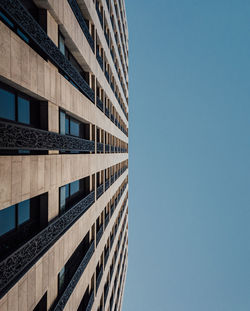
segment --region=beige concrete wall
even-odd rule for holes
[[[109,291],[107,297],[105,309],[106,310],[108,311],[109,309],[109,303],[111,296],[112,290],[113,292],[114,284],[115,276],[117,272],[117,268],[119,260],[118,259],[120,255],[121,252],[123,251],[121,247],[118,253],[117,260],[115,265],[112,279],[109,286]],[[123,237],[124,235],[123,240],[125,236],[126,238],[126,232],[124,229]],[[97,301],[98,303],[98,300]],[[114,301],[115,303],[115,300]]]
[[[58,155],[42,155],[14,156],[0,156],[0,209],[2,209],[32,197],[36,196],[53,189],[93,174],[97,172],[127,160],[127,154],[62,154]]]

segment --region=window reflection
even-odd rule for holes
[[[0,210],[0,235],[2,235],[14,229],[15,227],[15,205],[10,206],[10,207]]]
[[[12,93],[4,89],[0,88],[0,117],[6,119],[15,121],[15,95]]]
[[[29,124],[30,124],[30,101],[19,96],[18,97],[18,122]]]
[[[27,201],[24,201],[18,204],[18,225],[20,225],[29,220],[30,218],[30,200],[25,200]]]

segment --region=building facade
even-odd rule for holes
[[[124,0],[0,0],[0,311],[44,311],[121,310],[127,266],[128,244],[128,32]]]

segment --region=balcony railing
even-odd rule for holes
[[[4,121],[0,121],[0,148],[8,150],[18,149],[33,150],[50,150],[71,151],[76,150],[74,151],[95,152],[94,144],[95,145],[94,141],[91,141],[67,135],[63,135],[39,129],[33,128],[29,126],[21,125],[14,123]]]
[[[99,64],[102,70],[103,70],[103,60],[101,56],[100,57],[99,53],[97,49],[96,57]]]
[[[109,74],[107,70],[105,70],[105,76],[108,82],[109,82],[110,78]]]
[[[103,184],[101,184],[101,185],[97,187],[97,199],[102,195],[104,191],[103,188]]]
[[[101,269],[98,275],[96,282],[96,292],[97,292],[103,275],[103,267],[101,267]]]
[[[103,143],[97,142],[97,152],[102,153],[103,153]]]
[[[22,275],[24,271],[27,271],[34,263],[39,258],[63,235],[65,231],[69,229],[87,210],[94,202],[95,198],[94,191],[88,195],[60,216],[53,220],[51,222],[49,225],[21,247],[5,259],[0,262],[0,297],[2,297],[7,291]]]
[[[105,192],[110,186],[110,180],[109,179],[105,181]]]
[[[68,2],[79,24],[90,46],[93,52],[94,52],[94,41],[92,37],[89,32],[89,29],[85,21],[80,8],[79,7],[76,0],[68,0]]]
[[[102,224],[98,231],[96,235],[96,247],[98,245],[103,233],[103,226]]]
[[[75,68],[66,57],[62,54],[60,50],[48,36],[42,28],[29,13],[23,5],[17,0],[0,0],[0,7],[18,26],[18,27],[28,35],[34,43],[52,63],[58,67],[63,73],[67,75],[92,102],[94,102],[94,93],[93,91]]]
[[[107,33],[104,31],[105,38],[108,46],[109,46],[110,40],[109,42],[109,37],[108,33]]]
[[[94,241],[92,241],[88,250],[82,261],[78,267],[70,282],[64,291],[59,300],[54,307],[51,308],[50,311],[59,311],[63,310],[72,293],[76,286],[92,256],[94,252]]]
[[[105,144],[105,153],[109,153],[110,151],[110,145],[109,144]]]
[[[106,106],[105,109],[105,114],[109,119],[110,113],[110,112],[108,108]]]
[[[105,228],[106,228],[109,222],[110,218],[109,217],[109,213],[105,218]]]
[[[96,11],[100,21],[100,23],[103,29],[103,19],[101,11],[99,9],[99,5],[97,0],[96,3]]]
[[[103,110],[103,104],[102,100],[98,97],[97,98],[97,106],[102,112]]]
[[[94,290],[92,290],[89,300],[88,304],[85,311],[91,311],[94,301]]]

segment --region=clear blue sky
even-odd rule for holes
[[[126,0],[130,39],[130,169],[129,226],[129,266],[123,307],[124,311],[250,311],[250,0]]]

